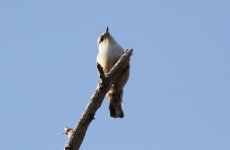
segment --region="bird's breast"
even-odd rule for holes
[[[105,47],[100,49],[99,47],[99,52],[97,57],[97,61],[103,68],[104,72],[107,72],[105,73],[109,72],[109,71],[115,64],[122,54],[123,53],[119,52],[119,50],[112,48],[107,47],[107,48]]]

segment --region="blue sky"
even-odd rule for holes
[[[41,0],[37,1],[25,0],[20,1],[12,0],[2,1],[0,3],[0,106],[1,128],[0,143],[2,149],[23,150],[31,149],[38,150],[44,149],[51,150],[62,149],[66,141],[66,137],[62,134],[64,126],[73,127],[79,119],[88,102],[89,98],[95,89],[98,82],[96,66],[97,46],[97,36],[104,31],[107,25],[110,27],[110,32],[123,48],[134,48],[134,54],[131,60],[131,75],[124,94],[124,105],[125,119],[110,119],[107,99],[95,115],[96,120],[91,123],[81,149],[86,150],[96,149],[105,150],[129,149],[136,150],[226,150],[230,149],[230,45],[230,2],[226,0],[195,0],[191,1],[173,0],[137,1],[126,0],[109,1],[101,0],[94,1],[62,0]]]

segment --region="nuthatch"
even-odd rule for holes
[[[98,39],[98,46],[99,52],[97,58],[97,63],[98,63],[102,66],[104,73],[108,73],[110,70],[116,63],[122,55],[124,53],[124,49],[119,45],[109,32],[109,28],[107,27],[105,32],[100,35]],[[119,79],[117,79],[115,83],[113,83],[108,93],[107,92],[107,96],[110,102],[109,108],[110,112],[110,116],[113,118],[123,118],[124,114],[122,109],[122,105],[123,89],[129,77],[129,70],[125,71]]]

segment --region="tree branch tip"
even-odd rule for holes
[[[64,150],[72,150],[72,147],[68,146],[65,146]]]
[[[97,62],[97,68],[99,72],[100,74],[101,72],[99,71],[103,71],[103,69],[101,65]]]
[[[133,52],[133,48],[129,48],[131,49],[126,49],[126,51],[124,52],[128,53],[132,53]]]
[[[129,56],[129,57],[133,55],[133,48],[129,49],[126,49],[125,53]]]
[[[104,81],[105,83],[106,78],[104,73],[103,68],[99,63],[97,63],[97,68],[99,73],[99,77],[103,83]]]

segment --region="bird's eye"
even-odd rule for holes
[[[102,35],[99,42],[100,43],[104,41],[105,37],[106,36]]]

